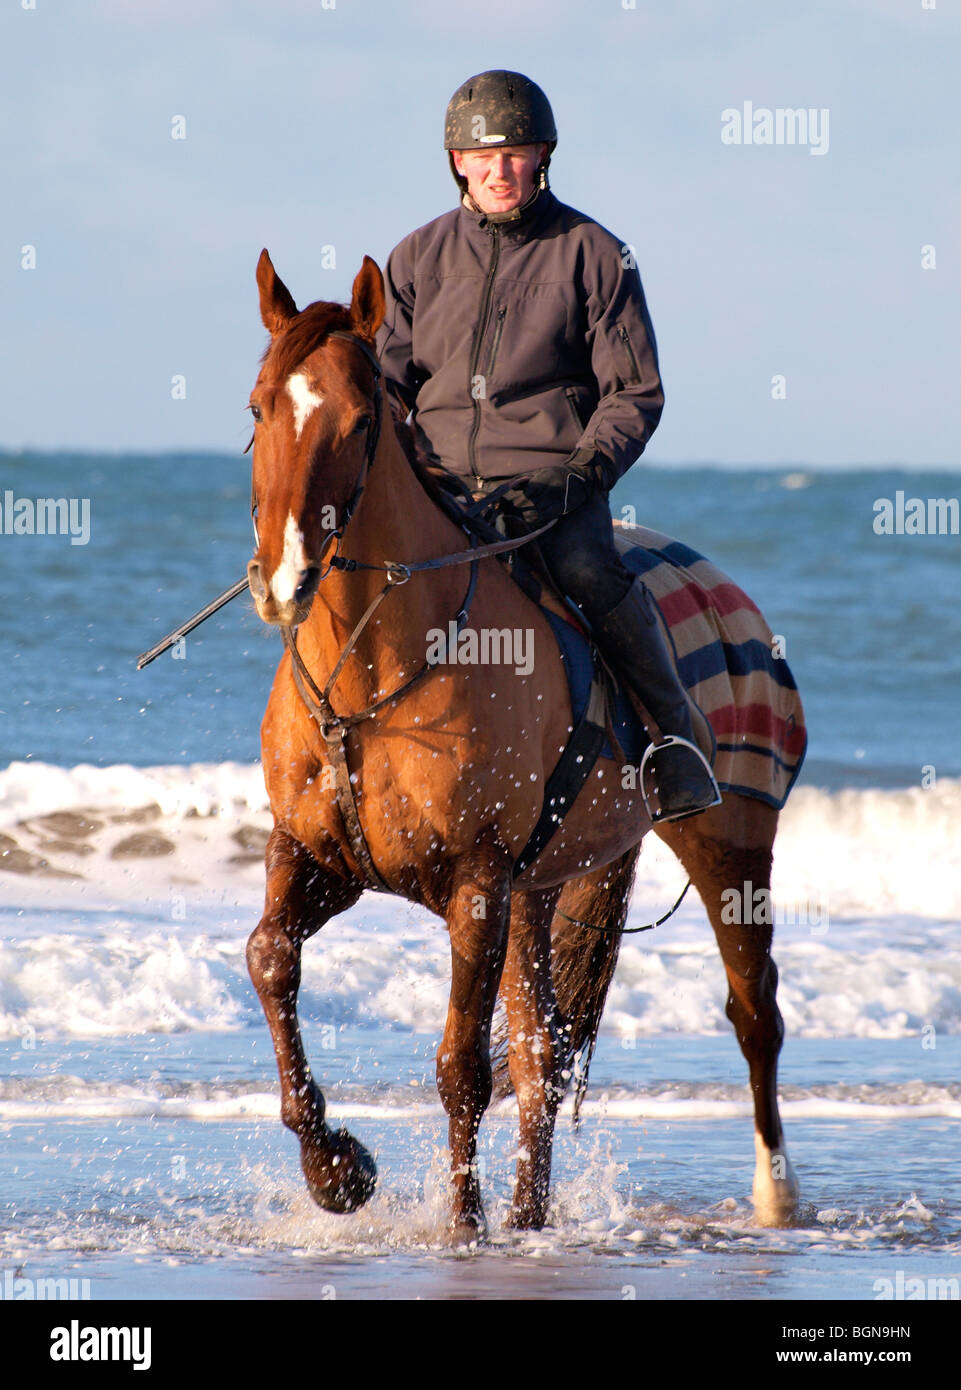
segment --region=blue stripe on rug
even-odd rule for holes
[[[738,644],[725,643],[718,639],[679,658],[679,668],[682,680],[689,687],[722,673],[732,676],[746,676],[760,671],[766,673],[776,683],[785,689],[796,690],[795,681],[786,662],[773,657],[768,645],[756,639]]]

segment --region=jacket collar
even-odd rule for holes
[[[538,230],[558,205],[553,193],[548,189],[536,189],[535,194],[524,207],[518,210],[519,216],[492,220],[473,203],[468,194],[463,195],[459,210],[461,222],[473,232],[479,232],[486,237],[490,228],[496,226],[501,236],[520,243],[530,239]]]

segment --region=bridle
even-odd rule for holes
[[[336,549],[320,576],[319,584],[334,568],[346,573],[363,570],[384,572],[386,581],[351,633],[327,681],[322,688],[314,681],[297,648],[296,627],[282,627],[284,644],[290,656],[293,679],[301,699],[324,739],[334,774],[336,800],[354,853],[366,880],[366,887],[379,891],[394,892],[376,869],[360,821],[344,743],[350,730],[406,696],[437,665],[445,663],[451,648],[451,635],[455,644],[467,619],[477,584],[479,559],[520,548],[548,530],[554,521],[521,537],[479,546],[471,535],[471,549],[407,564],[390,561],[377,566],[341,556],[340,545],[364,493],[380,439],[383,411],[381,386],[382,368],[373,351],[365,341],[351,332],[335,331],[327,335],[352,342],[364,354],[374,373],[374,410],[358,480],[323,550],[333,541]],[[443,652],[425,664],[400,687],[355,714],[337,715],[330,701],[332,690],[359,638],[390,591],[406,583],[413,573],[470,563],[470,574],[465,597],[454,620],[454,634],[448,623]],[[252,479],[251,492],[251,516],[258,549],[260,544],[257,523],[258,501]]]

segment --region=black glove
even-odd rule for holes
[[[537,470],[528,477],[519,479],[517,485],[505,493],[501,505],[518,517],[532,530],[553,519],[570,513],[589,500],[596,491],[607,491],[606,476],[606,461],[603,456],[588,450],[578,450],[562,463]]]

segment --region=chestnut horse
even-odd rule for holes
[[[572,708],[558,646],[542,610],[522,593],[498,560],[418,569],[421,562],[465,552],[466,534],[433,499],[398,438],[372,346],[384,313],[383,276],[369,256],[355,279],[350,306],[318,302],[299,312],[264,250],[257,269],[261,317],[271,337],[250,402],[254,426],[253,488],[258,546],[247,572],[259,618],[284,630],[286,646],[262,724],[262,764],[275,824],[266,851],[266,911],[248,943],[248,965],[272,1034],[280,1074],[282,1120],[299,1138],[303,1171],[312,1197],[327,1211],[349,1212],[363,1205],[375,1187],[374,1161],[356,1138],[326,1123],[324,1098],[307,1064],[296,1012],[302,946],[332,917],[352,907],[367,887],[386,889],[446,919],[453,973],[446,1024],[437,1055],[437,1086],[448,1117],[452,1172],[451,1239],[472,1242],[486,1231],[475,1158],[478,1129],[492,1092],[491,1020],[499,990],[508,1014],[510,1078],[520,1106],[520,1144],[510,1225],[538,1229],[547,1218],[554,1120],[575,1049],[594,1040],[625,917],[639,842],[650,826],[639,791],[623,790],[620,767],[603,755],[546,850],[515,880],[513,867],[541,814],[544,788],[569,735]],[[782,1037],[770,927],[725,923],[720,895],[733,884],[769,885],[777,811],[750,796],[727,793],[721,805],[695,817],[656,827],[700,892],[718,939],[729,983],[728,1011],[750,1069],[756,1120],[755,1206],[762,1223],[781,1223],[797,1205],[797,1183],[787,1157],[776,1099],[776,1065]],[[475,632],[523,628],[537,656],[526,672],[515,664],[435,663],[424,673],[428,633],[465,618]],[[343,716],[371,714],[332,728],[317,716],[321,693]],[[351,815],[338,792],[337,760],[350,769]],[[575,925],[586,921],[611,927],[607,936]]]

